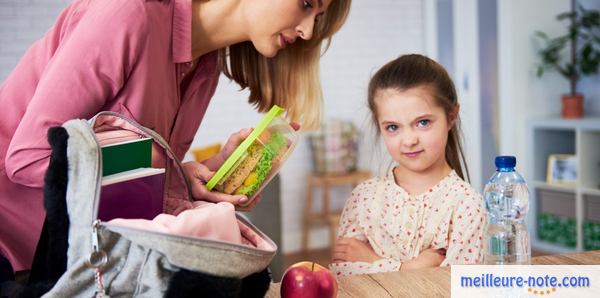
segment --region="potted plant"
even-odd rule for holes
[[[580,6],[576,7],[576,0],[571,0],[571,11],[559,14],[557,18],[559,21],[570,20],[566,34],[553,38],[548,37],[548,35],[543,32],[537,30],[536,34],[544,43],[544,47],[538,51],[541,61],[537,68],[537,76],[540,77],[548,70],[553,70],[557,71],[570,82],[570,93],[562,96],[562,105],[561,114],[563,118],[579,118],[583,116],[583,95],[577,92],[577,84],[582,77],[592,75],[598,73],[600,62],[600,11],[596,10],[588,10]],[[570,55],[565,54],[569,48]]]

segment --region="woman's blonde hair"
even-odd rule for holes
[[[319,126],[321,118],[322,104],[322,94],[319,73],[319,60],[321,55],[322,41],[327,40],[323,52],[328,48],[332,37],[341,27],[345,21],[349,12],[351,0],[333,0],[328,8],[315,24],[312,38],[308,40],[299,39],[293,44],[284,50],[279,52],[275,58],[267,58],[261,55],[249,41],[233,45],[225,49],[220,50],[219,54],[223,73],[242,87],[250,89],[249,103],[253,105],[261,112],[268,111],[274,104],[286,108],[288,120],[302,123],[303,129],[313,129]]]

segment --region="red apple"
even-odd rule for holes
[[[333,274],[326,268],[314,262],[304,261],[295,264],[289,267],[284,274],[282,280],[280,290],[281,297],[286,298],[293,298],[297,297],[308,298],[316,297],[321,298],[334,298],[337,294],[337,282]]]

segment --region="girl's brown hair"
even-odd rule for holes
[[[413,54],[409,55],[404,55],[388,63],[378,70],[369,83],[368,94],[368,104],[372,114],[372,120],[378,128],[378,117],[375,102],[375,97],[378,91],[389,89],[404,91],[412,88],[423,87],[429,88],[432,92],[438,106],[442,107],[446,114],[448,121],[455,117],[454,124],[448,134],[448,141],[445,148],[445,157],[451,168],[455,170],[462,179],[469,178],[468,170],[465,161],[461,140],[460,120],[458,114],[453,115],[458,104],[456,89],[450,77],[446,71],[441,65],[429,58],[418,54]]]
[[[243,89],[247,87],[250,91],[249,103],[255,106],[261,112],[268,111],[274,104],[284,107],[290,120],[302,123],[303,128],[314,129],[320,124],[322,109],[322,94],[319,73],[319,64],[322,41],[326,41],[323,51],[327,49],[334,33],[338,31],[346,20],[350,8],[351,0],[332,0],[328,8],[315,24],[313,34],[310,40],[299,39],[288,48],[279,52],[275,58],[266,58],[256,51],[251,42],[245,42],[233,45],[225,49],[220,50],[221,67],[225,75],[240,85]]]

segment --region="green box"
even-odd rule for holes
[[[151,167],[152,159],[152,139],[148,138],[140,138],[136,139],[107,145],[101,147],[102,152],[103,176],[106,176],[122,172],[139,168],[147,168]]]
[[[600,250],[600,223],[595,221],[585,220],[583,224],[584,250]]]
[[[576,220],[573,218],[563,217],[547,213],[539,213],[538,216],[537,228],[538,238],[541,240],[567,247],[576,247],[576,239],[577,235],[576,228]]]

